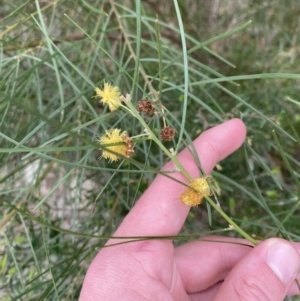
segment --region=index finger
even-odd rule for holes
[[[188,214],[190,207],[182,203],[179,199],[180,195],[187,188],[175,181],[162,175],[158,175],[125,218],[113,236],[139,236],[176,235],[180,230]],[[229,155],[241,146],[245,138],[246,132],[246,128],[243,122],[239,119],[235,118],[214,127],[202,133],[194,142],[194,146],[198,154],[203,169],[205,174],[209,174],[215,166],[215,164]],[[178,154],[178,159],[190,175],[194,178],[199,177],[199,169],[195,160],[188,150],[186,148]],[[172,177],[188,184],[188,180],[179,172],[172,174]],[[163,169],[167,170],[171,170],[174,165],[172,162],[168,162]]]

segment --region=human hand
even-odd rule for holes
[[[272,239],[262,242],[253,249],[246,240],[227,238],[208,237],[205,241],[196,241],[174,248],[172,241],[164,240],[150,240],[135,242],[104,248],[98,253],[89,268],[84,281],[79,301],[104,300],[154,300],[159,301],[184,300],[228,300],[232,301],[243,300],[283,300],[286,294],[298,294],[299,290],[295,281],[296,276],[300,280],[299,269],[299,264],[300,245],[279,239]],[[179,197],[185,188],[174,181],[159,174],[123,221],[113,236],[166,236],[178,234],[186,218],[190,208],[179,201]],[[210,173],[216,163],[235,151],[244,141],[246,130],[244,124],[238,119],[232,119],[201,134],[194,142],[195,147],[201,160],[201,164],[206,174]],[[191,154],[185,149],[179,154],[178,158],[189,174],[195,178],[199,177],[199,171]],[[179,172],[172,176],[183,182],[188,182]],[[174,167],[171,161],[163,169],[170,170]],[[116,240],[108,240],[107,245],[116,243]],[[248,244],[249,246],[234,243],[234,242]]]

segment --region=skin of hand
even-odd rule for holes
[[[171,240],[149,240],[123,244],[102,249],[94,259],[89,268],[85,277],[80,296],[80,301],[102,300],[150,300],[161,301],[210,300],[215,301],[226,300],[235,301],[239,300],[256,301],[282,301],[287,294],[300,294],[295,279],[300,280],[299,270],[300,244],[289,242],[281,239],[273,238],[262,242],[254,248],[246,240],[211,236],[204,241],[191,242],[175,248]],[[145,236],[176,235],[180,230],[186,218],[190,208],[179,201],[180,194],[184,191],[185,187],[166,177],[158,175],[115,232],[114,236]],[[238,119],[232,119],[202,133],[194,142],[205,173],[209,174],[217,162],[223,159],[239,148],[245,139],[246,129],[242,121]],[[199,171],[191,154],[186,148],[179,154],[178,158],[187,171],[195,178],[199,177]],[[187,184],[187,180],[179,173],[175,173],[174,177]],[[173,163],[169,162],[164,166],[163,170],[170,170],[174,168]],[[110,239],[106,245],[122,242]]]

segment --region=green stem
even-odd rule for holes
[[[229,224],[242,236],[255,245],[256,245],[259,243],[249,235],[238,226],[223,210],[210,198],[208,197],[206,197],[206,199],[209,203],[210,205],[214,207],[214,208]]]
[[[145,133],[141,134],[134,136],[129,137],[132,139],[136,139],[141,137],[145,137],[145,136],[149,137],[149,135]]]
[[[155,22],[155,27],[157,42],[158,54],[158,58],[159,68],[158,66],[159,72],[159,95],[158,93],[159,102],[161,103],[162,85],[163,80],[162,65],[162,50],[160,38],[160,32],[158,19],[158,15],[157,14],[157,18]]]

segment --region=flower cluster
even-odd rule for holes
[[[100,97],[102,99],[100,100],[103,104],[107,104],[109,108],[110,111],[113,111],[118,109],[121,105],[121,98],[120,100],[121,94],[119,88],[108,83],[104,83],[104,87],[101,91],[101,89],[97,87],[95,90],[96,94],[96,97]]]
[[[201,203],[203,198],[207,196],[209,196],[213,194],[211,189],[209,185],[213,178],[209,175],[207,176],[195,179],[189,184],[189,188],[182,193],[180,197],[180,200],[185,204],[189,206],[197,206]]]
[[[146,98],[139,100],[135,109],[131,102],[131,95],[122,96],[119,88],[108,83],[104,83],[103,89],[97,88],[95,89],[96,97],[101,97],[100,101],[104,104],[108,105],[110,111],[113,111],[121,107],[134,116],[145,126],[145,133],[133,137],[129,137],[127,132],[117,128],[106,130],[105,134],[99,138],[100,147],[102,151],[102,157],[106,159],[110,162],[115,162],[122,158],[130,158],[134,151],[133,138],[147,136],[147,139],[153,139],[154,134],[145,121],[140,113],[144,113],[150,115],[162,116],[164,126],[159,134],[159,138],[164,141],[171,141],[174,137],[176,133],[174,128],[166,125],[166,121],[164,117],[164,113],[165,107],[160,106],[158,111],[155,109],[159,106],[154,106],[155,99],[151,100]],[[195,206],[199,205],[204,197],[212,195],[212,191],[210,187],[211,176],[205,176],[191,181],[188,189],[181,194],[180,199],[183,203],[189,206]],[[163,147],[157,138],[155,138],[157,143]],[[174,156],[172,152],[169,155]],[[184,171],[181,166],[181,171]],[[181,164],[178,161],[177,164]]]
[[[102,157],[112,162],[118,161],[120,157],[125,157],[129,158],[134,152],[132,138],[128,137],[127,133],[123,132],[119,129],[112,129],[107,131],[99,140],[103,152]],[[118,87],[105,82],[103,88],[95,88],[96,97],[100,97],[100,102],[108,106],[110,111],[114,111],[122,106],[122,102],[126,103],[131,102],[131,97],[128,93],[125,98],[121,93]],[[157,112],[153,103],[155,100],[145,99],[138,101],[136,108],[138,112],[147,114],[152,115]],[[166,122],[163,116],[164,127],[159,134],[160,139],[164,141],[170,141],[174,138],[175,134],[175,129],[170,126],[166,126]]]
[[[121,134],[121,130],[119,129],[110,129],[112,130],[107,130],[105,134],[99,139],[100,144],[103,148],[102,158],[103,157],[111,162],[113,162],[118,161],[121,156],[129,158],[134,151],[132,142],[131,138],[129,138],[125,130]]]
[[[207,201],[219,212],[224,216],[226,215],[211,199],[206,197],[213,195],[214,193],[211,187],[211,183],[213,180],[212,176],[208,175],[193,180],[176,156],[177,151],[172,148],[168,150],[160,140],[165,141],[171,141],[175,136],[176,132],[174,128],[166,124],[165,113],[167,110],[160,102],[160,93],[151,89],[148,98],[144,98],[138,101],[136,108],[132,103],[132,94],[121,95],[119,88],[108,83],[104,83],[103,89],[95,88],[96,95],[104,105],[108,105],[109,111],[114,111],[121,107],[125,111],[135,117],[144,128],[144,133],[129,138],[126,131],[116,128],[106,130],[104,135],[99,138],[100,149],[102,150],[102,157],[106,159],[110,162],[115,162],[123,158],[130,158],[134,151],[134,146],[133,139],[145,137],[150,140],[154,141],[167,156],[172,160],[175,165],[175,171],[181,172],[190,182],[187,189],[179,196],[182,203],[188,206],[197,206],[201,204],[203,198],[207,198]],[[154,117],[161,117],[163,122],[163,127],[157,138],[149,124],[151,124],[144,114],[151,116],[151,122]],[[234,222],[229,223],[240,233],[250,241],[252,238],[240,229]],[[227,216],[226,221],[231,220]]]

